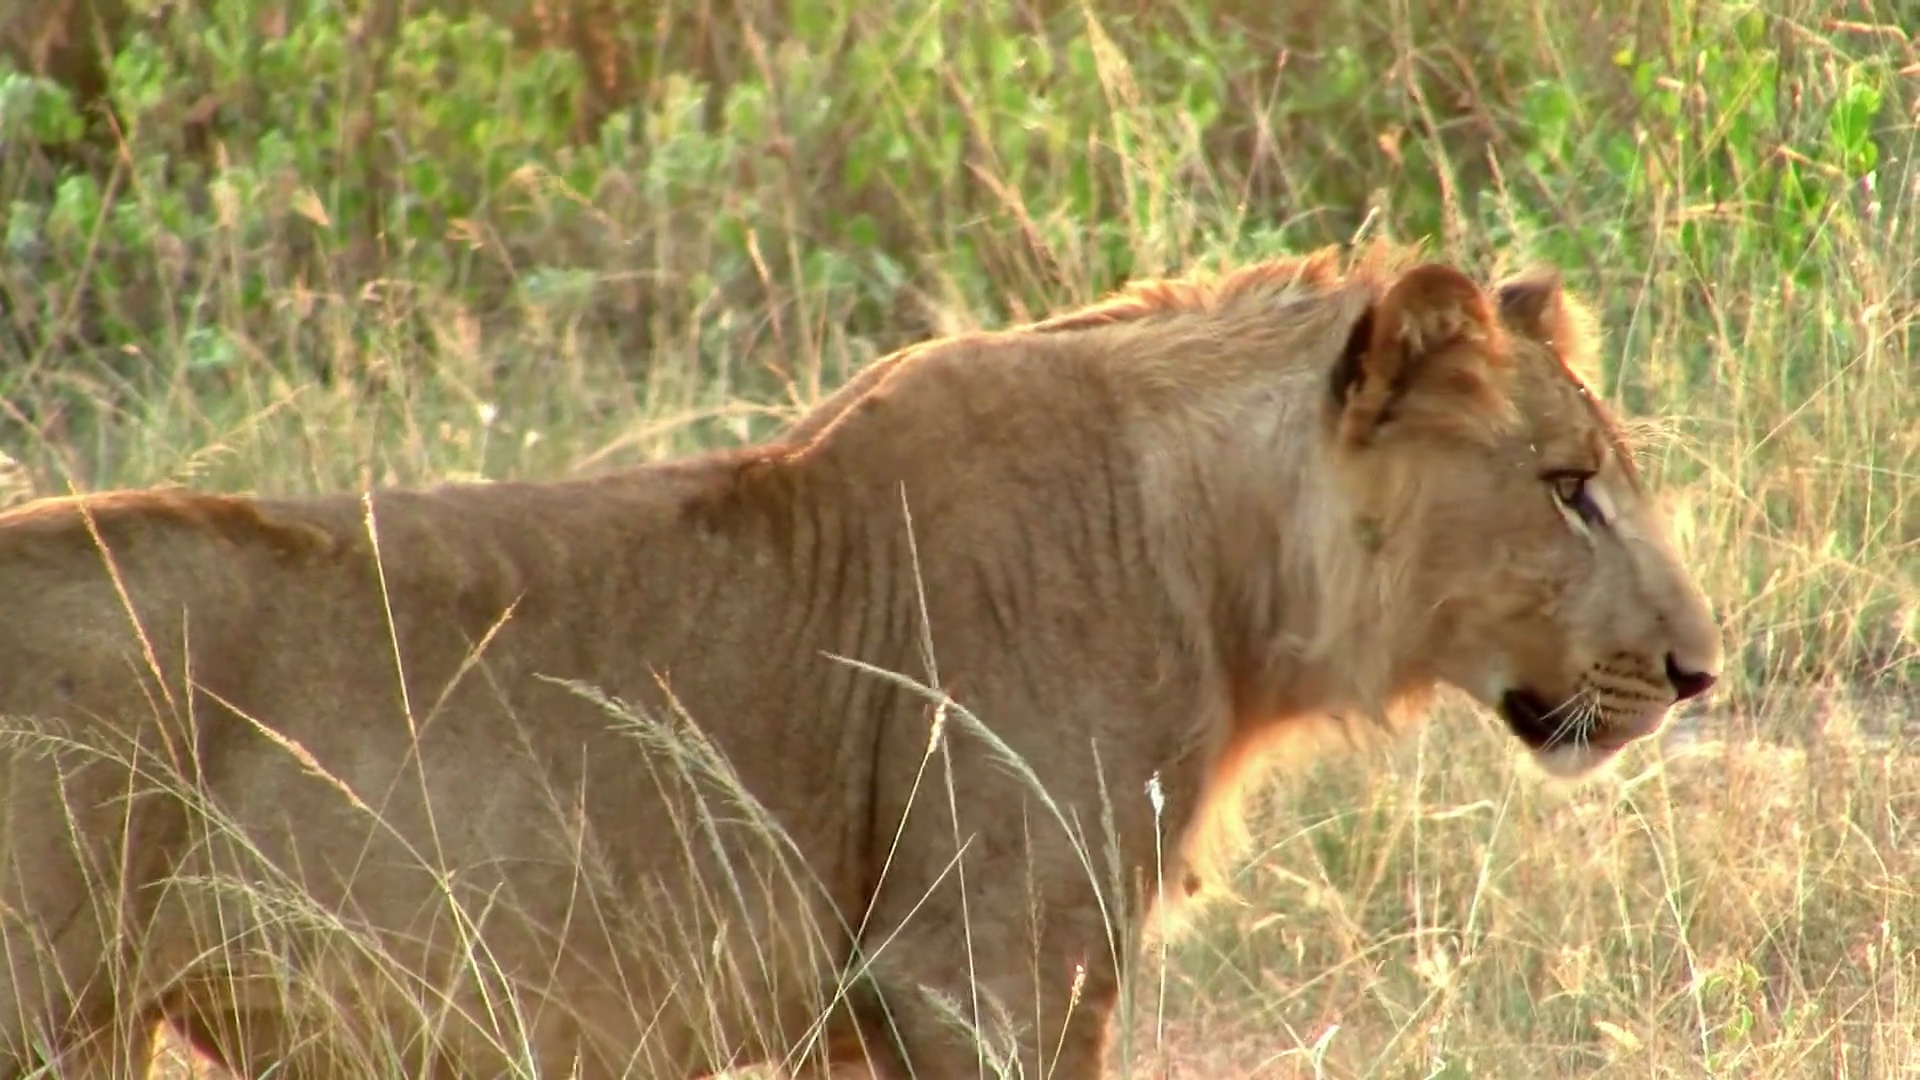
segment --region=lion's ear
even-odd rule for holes
[[[1425,263],[1402,274],[1360,319],[1330,377],[1339,439],[1348,446],[1369,444],[1387,425],[1432,431],[1484,430],[1489,421],[1507,411],[1502,375],[1506,357],[1490,299],[1476,283],[1452,267]]]
[[[1548,267],[1528,271],[1501,281],[1493,290],[1502,322],[1511,330],[1547,346],[1577,375],[1585,380],[1597,374],[1591,370],[1597,347],[1597,334],[1592,313],[1565,291],[1560,274]]]

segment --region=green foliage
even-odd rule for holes
[[[1723,537],[1745,545],[1723,579],[1727,597],[1754,597],[1752,675],[1821,674],[1842,654],[1877,672],[1912,670],[1910,559],[1891,575],[1837,569],[1892,559],[1918,533],[1910,364],[1914,51],[1886,17],[1804,1],[1637,6],[1612,15],[1572,1],[1522,9],[1414,3],[1393,16],[1353,3],[1309,13],[1193,0],[1163,6],[819,2],[748,12],[676,4],[614,26],[588,5],[576,12],[612,49],[530,31],[519,8],[451,0],[413,6],[389,24],[348,0],[213,0],[158,8],[120,25],[99,100],[13,68],[0,69],[0,387],[22,432],[57,430],[64,468],[99,459],[128,417],[172,401],[239,416],[299,386],[351,387],[412,430],[421,394],[490,398],[524,384],[530,411],[588,431],[632,408],[685,410],[688,441],[748,436],[769,421],[736,416],[742,401],[805,398],[877,352],[949,326],[1004,322],[1096,295],[1129,277],[1389,232],[1497,270],[1544,258],[1591,296],[1612,336],[1600,375],[1607,392],[1716,448],[1666,456],[1668,480],[1713,485]],[[430,471],[431,454],[392,468]]]

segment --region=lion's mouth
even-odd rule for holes
[[[1510,730],[1531,750],[1542,752],[1567,747],[1578,747],[1590,752],[1610,755],[1658,729],[1658,715],[1645,722],[1603,716],[1597,712],[1584,712],[1572,699],[1555,706],[1536,693],[1525,690],[1511,690],[1502,695],[1498,711]]]
[[[1535,692],[1515,689],[1507,691],[1501,698],[1498,711],[1510,730],[1532,750],[1546,750],[1571,741],[1585,741],[1582,736],[1591,735],[1586,726],[1578,722],[1570,703],[1553,706]]]

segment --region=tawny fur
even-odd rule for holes
[[[582,479],[294,499],[144,491],[44,502],[0,516],[0,709],[10,730],[0,753],[0,1079],[13,1080],[50,1052],[69,1070],[142,1060],[159,1019],[247,1074],[495,1074],[517,1061],[550,1076],[687,1076],[761,1059],[797,1067],[870,1057],[880,1075],[975,1076],[980,1048],[946,1021],[978,1014],[990,1052],[1010,1047],[1029,1077],[1096,1078],[1120,981],[1162,892],[1185,894],[1235,831],[1235,795],[1280,739],[1333,716],[1384,717],[1451,683],[1493,705],[1511,688],[1583,704],[1578,739],[1539,752],[1577,772],[1653,730],[1674,696],[1663,663],[1711,674],[1720,648],[1711,619],[1629,466],[1621,436],[1568,367],[1593,355],[1585,311],[1552,280],[1485,290],[1457,271],[1384,249],[1344,265],[1330,253],[1134,290],[1030,327],[929,342],[876,364],[769,445]],[[1605,523],[1542,479],[1582,470]],[[950,707],[878,672],[938,685]],[[1084,830],[1086,864],[1061,819]],[[1002,750],[1030,766],[1040,797]]]

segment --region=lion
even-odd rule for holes
[[[163,1025],[241,1074],[696,1076],[759,1062],[803,1074],[1100,1076],[1122,987],[1150,923],[1203,885],[1242,788],[1290,734],[1360,716],[1395,724],[1450,686],[1486,707],[1550,775],[1587,776],[1714,684],[1722,661],[1715,617],[1670,540],[1624,433],[1582,378],[1599,346],[1590,313],[1550,269],[1483,283],[1455,266],[1386,248],[1312,254],[1143,284],[1034,323],[923,342],[879,360],[767,443],[583,477],[285,498],[147,489],[44,500],[0,514],[0,714],[9,718],[0,750],[0,1078],[40,1067],[139,1073]]]

